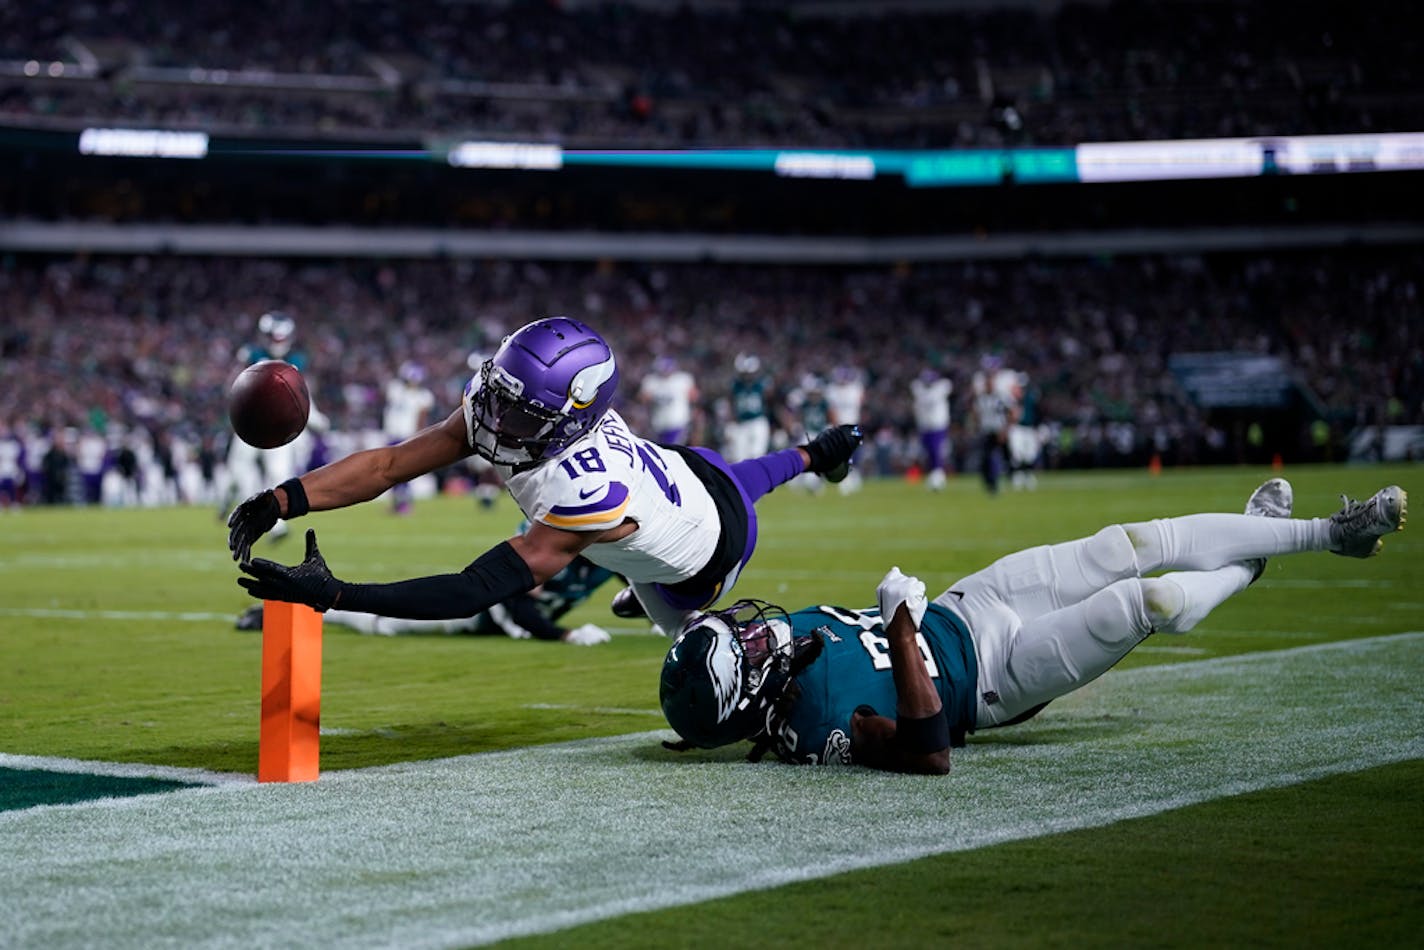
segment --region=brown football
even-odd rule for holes
[[[280,360],[263,360],[248,367],[240,373],[231,386],[228,399],[228,414],[234,432],[244,442],[258,448],[269,449],[284,445],[295,439],[306,426],[310,411],[310,396],[305,380],[295,366]]]

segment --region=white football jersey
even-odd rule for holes
[[[422,428],[427,414],[435,403],[435,397],[430,390],[421,386],[414,386],[398,379],[389,381],[385,388],[385,405],[383,415],[383,431],[389,438],[404,439],[413,435]]]
[[[582,552],[590,561],[638,582],[674,583],[692,577],[705,565],[719,541],[720,521],[711,496],[680,455],[634,435],[616,412],[610,410],[590,432],[559,454],[528,470],[515,473],[507,466],[497,466],[508,489],[527,518],[562,530],[596,531],[614,528],[629,518],[637,523],[639,529],[620,541],[595,543]]]
[[[0,435],[0,478],[22,480],[24,473],[20,463],[23,455],[23,445],[18,437],[6,435]]]
[[[692,416],[692,400],[696,387],[693,377],[685,371],[678,370],[664,375],[656,374],[645,377],[640,388],[640,395],[649,401],[649,419],[654,429],[667,430],[683,428],[690,424]]]
[[[953,389],[952,381],[944,377],[937,377],[931,380],[915,379],[911,381],[914,414],[917,427],[922,432],[944,431],[950,427],[950,408],[949,399]]]
[[[824,393],[830,408],[832,420],[836,425],[858,424],[860,421],[864,396],[864,385],[858,381],[832,381],[825,386]]]

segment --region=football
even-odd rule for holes
[[[270,359],[255,363],[242,371],[233,382],[228,396],[228,414],[234,433],[244,442],[257,448],[270,449],[284,445],[295,439],[306,426],[310,411],[310,395],[304,378],[295,366],[284,361]]]

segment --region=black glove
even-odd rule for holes
[[[250,560],[251,547],[256,540],[275,526],[280,516],[280,506],[274,493],[270,488],[253,495],[237,506],[232,512],[228,520],[229,533],[228,544],[234,560],[245,563]]]
[[[306,531],[306,556],[301,564],[290,567],[265,559],[241,562],[241,569],[252,577],[239,577],[238,583],[255,598],[305,604],[322,612],[335,606],[345,585],[332,575],[318,548],[314,529]]]

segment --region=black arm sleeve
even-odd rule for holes
[[[383,616],[413,619],[455,619],[471,617],[508,598],[531,589],[537,583],[528,566],[507,540],[482,555],[459,573],[430,576],[386,584],[343,584],[336,606],[342,609],[372,613]]]

